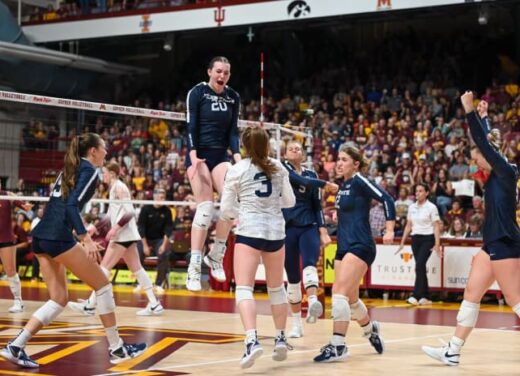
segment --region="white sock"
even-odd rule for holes
[[[202,258],[202,252],[199,250],[193,250],[191,254],[190,261],[190,265],[197,266],[195,265],[201,266]]]
[[[11,342],[12,345],[20,348],[24,348],[29,340],[32,338],[32,334],[27,330],[25,328],[20,331],[20,332],[16,338]]]
[[[19,300],[21,300],[21,284],[20,279],[18,274],[16,274],[12,277],[7,277],[9,284],[10,289],[13,295],[14,299]]]
[[[106,327],[105,330],[106,336],[109,344],[109,348],[110,350],[114,350],[118,348],[122,345],[122,341],[118,333],[118,329],[116,325],[112,327]]]
[[[309,307],[313,304],[318,300],[316,295],[308,295],[308,307]]]
[[[277,337],[281,336],[285,336],[284,330],[280,329],[276,329],[276,335]]]
[[[365,335],[367,336],[371,334],[373,329],[373,326],[371,321],[368,322],[368,323],[361,327],[362,328]]]
[[[333,346],[344,346],[345,344],[345,336],[338,334],[333,334],[333,335],[330,342]]]
[[[249,343],[257,341],[257,334],[256,329],[249,329],[251,330],[247,330],[246,333],[245,343]]]
[[[142,268],[135,272],[134,275],[138,282],[141,287],[145,292],[149,301],[152,306],[156,306],[158,302],[158,301],[153,291],[153,285],[148,275],[145,270]]]
[[[221,261],[223,259],[226,249],[226,243],[227,239],[215,239],[215,241],[214,245],[209,254],[209,256],[213,259],[217,261]]]
[[[450,339],[449,346],[449,347],[453,354],[454,353],[460,353],[461,348],[465,342],[465,341],[460,338],[454,336]]]
[[[301,311],[300,311],[296,313],[292,312],[293,321],[293,325],[301,327],[302,326]]]
[[[516,305],[512,307],[512,309],[515,313],[516,315],[520,317],[520,303],[517,303]]]

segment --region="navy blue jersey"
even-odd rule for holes
[[[336,199],[336,204],[338,220],[337,240],[338,242],[338,251],[346,251],[356,249],[370,250],[375,251],[375,243],[371,231],[369,221],[369,214],[372,198],[384,204],[384,208],[386,220],[395,220],[395,208],[394,201],[390,195],[376,184],[370,181],[359,173],[357,173],[351,178],[345,181],[338,193]]]
[[[240,106],[240,95],[235,91],[227,86],[221,94],[217,94],[213,90],[205,81],[195,86],[188,92],[187,99],[188,146],[190,150],[205,149],[231,149],[233,153],[239,153],[238,121]]]
[[[286,227],[295,226],[301,227],[316,224],[320,227],[325,226],[324,218],[321,205],[321,197],[320,188],[325,186],[326,182],[317,178],[317,174],[309,169],[302,169],[302,175],[298,174],[293,166],[287,160],[282,164],[289,172],[289,179],[296,198],[296,203],[294,207],[283,210],[284,218],[286,223]]]
[[[494,149],[488,141],[482,124],[478,116],[474,111],[467,115],[471,135],[476,145],[484,157],[492,168],[490,176],[484,186],[484,198],[486,205],[486,210],[483,229],[483,241],[485,245],[495,240],[503,238],[508,238],[516,241],[520,241],[520,231],[516,221],[517,186],[518,174],[518,170],[517,166],[509,163],[506,158]]]
[[[69,241],[74,240],[72,229],[79,235],[85,234],[86,230],[80,214],[85,204],[91,199],[95,192],[98,180],[98,170],[87,160],[82,157],[76,177],[76,185],[70,192],[66,199],[63,198],[61,189],[62,173],[57,178],[43,217],[41,220],[31,232],[32,236],[45,240]]]

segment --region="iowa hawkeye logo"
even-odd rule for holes
[[[147,370],[179,349],[191,342],[217,345],[243,341],[243,336],[224,333],[196,332],[192,331],[146,328],[126,326],[119,327],[119,334],[127,343],[146,342],[149,346],[148,350],[141,356],[117,365],[112,365],[109,361],[104,330],[99,328],[87,329],[84,325],[59,322],[55,322],[44,329],[60,329],[53,333],[41,333],[32,338],[28,345],[28,349],[32,356],[41,366],[39,371],[46,375],[66,375],[77,376],[101,374],[109,372],[116,372],[120,374],[149,375],[159,376],[166,375],[183,375],[188,373],[153,370],[138,372],[140,370]],[[0,374],[6,374],[21,375],[20,368],[7,362],[0,358]],[[0,331],[11,329],[19,329],[27,322],[0,319]],[[13,335],[0,335],[0,346],[4,347],[7,342]],[[36,346],[43,349],[35,353],[30,348]]]

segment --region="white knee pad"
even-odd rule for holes
[[[341,295],[337,294],[333,294],[332,299],[332,319],[335,321],[350,321],[351,315],[350,307],[348,303],[348,297]]]
[[[112,284],[109,283],[103,287],[96,291],[97,310],[98,314],[102,315],[107,314],[114,312],[116,307],[113,295]]]
[[[291,304],[297,304],[301,303],[302,299],[301,283],[291,284],[290,282],[287,287],[287,291],[288,301]]]
[[[308,266],[303,269],[303,282],[305,289],[307,289],[311,287],[315,287],[318,288],[319,286],[319,279],[317,271],[317,268],[313,266]]]
[[[271,305],[275,305],[286,304],[287,302],[287,296],[285,288],[286,287],[282,284],[281,286],[273,288],[268,288],[268,294]]]
[[[214,205],[212,201],[205,201],[197,204],[196,212],[194,217],[192,226],[203,230],[207,230],[211,224],[214,211]]]
[[[57,303],[52,300],[48,300],[46,303],[35,312],[34,311],[33,316],[45,326],[52,322],[64,309],[64,307]]]
[[[235,294],[236,306],[238,307],[241,302],[245,300],[254,300],[253,293],[253,287],[249,286],[236,286]]]
[[[142,268],[135,272],[134,275],[136,279],[137,279],[138,283],[141,287],[143,290],[152,289],[153,287],[152,283],[148,275],[145,270]]]
[[[350,304],[351,315],[351,319],[354,320],[360,320],[364,318],[368,313],[367,309],[365,305],[361,299],[358,299],[358,301],[352,304]]]
[[[469,302],[465,300],[463,300],[459,309],[457,316],[457,324],[461,326],[466,327],[473,328],[476,324],[478,317],[480,306],[480,304],[474,303]]]

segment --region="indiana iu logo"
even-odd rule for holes
[[[392,0],[377,0],[377,10],[387,10],[392,8],[391,1]]]
[[[119,333],[128,343],[145,342],[149,345],[143,356],[115,365],[110,364],[107,352],[107,344],[104,330],[97,327],[85,329],[85,325],[60,322],[55,322],[46,328],[46,333],[39,334],[32,338],[28,344],[29,352],[36,350],[31,356],[41,365],[40,370],[46,375],[73,375],[77,376],[103,374],[114,372],[120,375],[136,374],[153,376],[179,375],[179,372],[163,370],[145,371],[190,343],[201,343],[218,345],[243,341],[243,336],[225,333],[198,332],[192,331],[168,329],[158,329],[124,326],[119,328]],[[0,319],[0,331],[17,328],[25,324],[26,320],[15,321]],[[2,370],[10,369],[11,365],[2,361],[0,365],[0,374],[21,374]],[[4,346],[13,335],[0,335],[0,346]]]
[[[146,33],[150,31],[150,27],[152,24],[152,20],[150,19],[150,15],[142,15],[142,19],[140,23],[141,31],[144,33]]]
[[[214,9],[214,20],[217,24],[217,26],[221,26],[225,19],[225,8],[224,10],[220,4],[215,11]]]
[[[287,9],[288,15],[294,18],[298,18],[302,16],[305,16],[311,13],[311,8],[305,1],[301,0],[296,0],[294,1],[293,1],[289,4]]]

